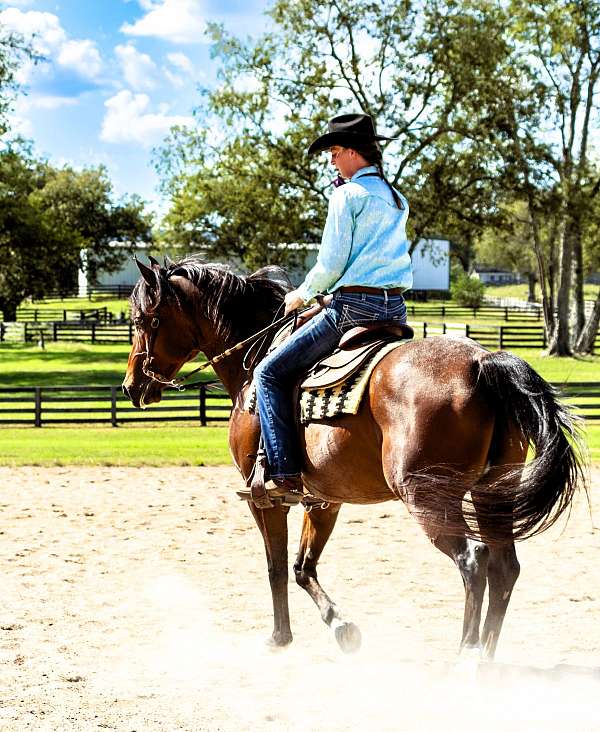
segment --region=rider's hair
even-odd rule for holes
[[[404,206],[400,197],[386,177],[383,168],[383,160],[381,147],[377,141],[374,140],[363,145],[358,145],[351,147],[366,159],[369,164],[376,167],[380,176],[388,186],[390,190],[397,207],[404,210]]]

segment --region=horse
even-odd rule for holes
[[[358,650],[362,639],[358,625],[347,619],[317,581],[317,565],[344,503],[363,505],[401,499],[434,546],[454,561],[463,579],[465,594],[464,619],[459,651],[493,660],[505,615],[520,568],[514,543],[549,528],[569,507],[578,486],[585,485],[585,461],[577,420],[559,400],[553,389],[523,360],[506,352],[490,352],[466,337],[439,336],[407,342],[387,354],[376,366],[357,414],[322,420],[298,428],[304,459],[302,478],[305,490],[322,503],[304,514],[299,549],[293,567],[297,583],[309,594],[344,652]],[[245,481],[251,473],[259,441],[259,418],[244,406],[251,377],[244,368],[246,349],[231,349],[274,321],[291,286],[283,270],[271,266],[243,276],[222,265],[206,263],[193,256],[162,266],[151,257],[151,268],[138,261],[141,276],[131,295],[131,314],[135,330],[122,389],[134,406],[143,408],[160,401],[163,388],[172,384],[182,366],[202,353],[210,360],[227,351],[227,358],[216,358],[214,369],[233,402],[229,428],[229,445],[234,463]],[[292,642],[288,605],[287,505],[258,509],[251,500],[247,502],[264,541],[273,606],[273,631],[267,643],[279,647]],[[482,607],[486,586],[489,594],[485,620],[481,629]],[[525,467],[529,445],[536,454]]]

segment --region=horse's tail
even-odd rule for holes
[[[495,434],[514,425],[534,451],[534,458],[524,467],[507,468],[501,479],[487,485],[484,476],[477,491],[476,514],[486,513],[486,519],[504,519],[512,524],[512,539],[524,539],[548,529],[570,506],[578,486],[586,487],[586,447],[580,429],[581,419],[574,416],[566,406],[557,400],[557,392],[522,359],[502,351],[484,354],[479,360],[480,386],[482,381],[487,395],[492,402],[495,414]]]

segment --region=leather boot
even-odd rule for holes
[[[303,484],[300,474],[296,476],[290,476],[271,478],[272,482],[284,493],[290,493],[303,495],[304,491]]]

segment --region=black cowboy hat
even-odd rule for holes
[[[376,134],[374,122],[370,116],[365,114],[345,114],[332,118],[328,123],[329,131],[315,140],[308,148],[308,154],[312,155],[337,145],[344,147],[352,147],[357,144],[362,145],[373,141],[398,139]]]

